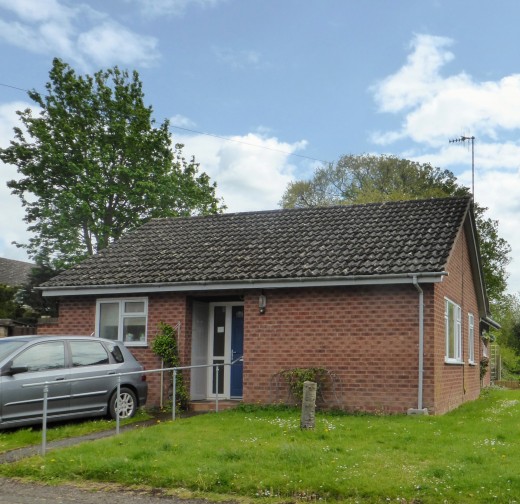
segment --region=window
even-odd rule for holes
[[[475,364],[475,355],[474,334],[474,318],[473,314],[468,314],[468,359],[470,364]]]
[[[63,342],[49,342],[35,345],[26,350],[14,359],[12,367],[26,367],[31,372],[46,371],[48,370],[61,369],[65,367],[65,347]]]
[[[446,351],[445,362],[450,363],[461,363],[462,359],[461,348],[462,350],[461,329],[461,307],[447,299],[445,299],[445,325]]]
[[[72,363],[73,367],[78,367],[109,364],[109,357],[107,352],[99,340],[90,342],[86,341],[71,341],[70,344],[72,359]]]
[[[124,357],[120,348],[120,347],[115,344],[109,344],[108,349],[108,350],[114,359],[116,363],[123,363],[124,361]]]
[[[96,323],[96,335],[103,338],[121,341],[130,346],[142,346],[146,345],[147,309],[147,299],[130,298],[117,300],[111,299],[97,301]]]

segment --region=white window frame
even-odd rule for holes
[[[118,319],[118,336],[117,341],[123,342],[125,346],[139,347],[143,347],[147,346],[148,307],[148,298],[136,298],[130,297],[128,298],[102,298],[96,300],[96,317],[95,336],[100,337],[99,330],[100,318],[100,312],[102,304],[118,304],[119,308]],[[144,318],[145,320],[145,330],[144,341],[125,341],[123,333],[124,321],[125,319],[134,318]],[[134,303],[141,302],[144,304],[144,312],[124,312],[125,303],[130,302]]]
[[[474,321],[474,316],[472,313],[468,313],[468,358],[469,364],[475,365],[475,342]]]
[[[462,338],[461,323],[462,311],[459,305],[447,298],[445,298],[445,362],[448,363],[459,364],[463,363],[462,356]],[[454,337],[454,355],[450,355],[450,335],[452,328],[453,325]],[[450,312],[450,306],[453,306],[454,320],[450,320],[449,314]]]

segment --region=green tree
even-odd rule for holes
[[[499,345],[503,371],[502,375],[506,379],[512,378],[512,375],[520,373],[520,294],[504,296],[503,300],[497,307],[497,312],[496,316],[502,328],[497,331],[496,341]]]
[[[27,93],[40,110],[27,109],[18,113],[23,127],[16,127],[10,146],[0,150],[0,160],[16,166],[22,178],[7,182],[13,194],[18,195],[25,209],[25,220],[34,237],[25,245],[30,257],[43,264],[52,261],[52,267],[61,269],[99,251],[128,231],[155,217],[216,213],[224,208],[221,201],[215,197],[215,184],[211,184],[207,174],[198,172],[199,166],[192,157],[189,161],[183,156],[181,143],[173,146],[168,120],[156,127],[151,107],[145,105],[141,81],[137,72],[131,74],[116,67],[85,76],[77,75],[69,65],[58,59],[54,59],[45,96],[34,90]]]
[[[0,284],[0,319],[16,319],[20,318],[24,315],[24,311],[21,305],[16,301],[16,296],[18,289],[17,287],[13,287]]]
[[[29,308],[30,312],[27,317],[32,318],[35,323],[39,317],[45,316],[57,317],[58,313],[59,299],[51,297],[43,297],[41,291],[36,288],[46,281],[57,275],[61,271],[53,269],[50,265],[39,264],[32,268],[31,273],[26,283],[19,288],[16,294],[16,302]]]
[[[344,204],[356,204],[426,198],[470,195],[469,189],[458,184],[455,175],[450,171],[393,156],[355,155],[345,155],[336,162],[317,168],[311,180],[289,182],[280,204],[285,208],[290,208]],[[507,266],[510,261],[510,247],[506,240],[499,236],[498,221],[485,217],[486,209],[476,204],[475,211],[477,228],[479,232],[484,276],[489,297],[492,302],[498,302],[504,297],[507,284]]]

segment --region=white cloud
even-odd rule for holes
[[[139,35],[111,19],[105,14],[90,7],[82,2],[70,6],[55,0],[42,1],[38,0],[0,0],[0,8],[9,12],[17,18],[8,21],[0,19],[0,38],[11,44],[32,52],[57,56],[81,66],[85,71],[91,64],[109,66],[116,64],[149,66],[155,63],[159,57],[157,46],[158,42],[155,37]]]
[[[117,23],[112,21],[107,21],[78,36],[77,45],[85,55],[97,63],[104,66],[110,66],[114,61],[124,65],[128,65],[137,64],[145,66],[151,66],[158,58],[157,43],[157,39],[153,37],[139,35],[134,33]]]
[[[396,112],[413,107],[434,95],[437,89],[443,85],[439,72],[442,66],[453,59],[453,54],[443,48],[452,44],[449,38],[424,35],[417,35],[411,43],[412,53],[407,57],[407,62],[399,71],[380,82],[373,89],[376,101],[383,112]]]
[[[506,130],[515,130],[520,128],[520,116],[517,112],[520,107],[520,74],[513,74],[496,81],[476,82],[464,72],[458,74],[444,77],[441,73],[443,66],[455,57],[447,48],[453,43],[450,39],[425,35],[418,35],[413,40],[411,53],[402,68],[373,87],[372,92],[381,112],[398,113],[405,114],[399,131],[377,132],[372,139],[384,146],[407,137],[415,142],[434,146],[439,146],[446,142],[446,138],[455,137],[468,132],[480,138],[498,138],[500,132]]]
[[[50,20],[55,20],[59,19],[63,22],[67,22],[73,16],[72,9],[60,4],[57,0],[15,0],[0,0],[0,7],[6,9],[11,10],[23,20],[29,22],[44,22]]]
[[[228,0],[128,0],[140,5],[142,13],[151,17],[166,15],[174,15],[179,16],[185,13],[186,10],[191,6],[195,6],[203,8],[211,7]]]
[[[196,159],[201,165],[201,170],[206,172],[217,184],[217,195],[223,198],[229,212],[249,211],[276,208],[287,185],[293,178],[295,167],[290,160],[290,154],[303,149],[306,144],[305,140],[290,144],[273,137],[266,137],[253,132],[242,136],[231,136],[228,140],[202,135],[175,135],[175,140],[185,145],[184,151],[187,155],[196,154]]]
[[[178,114],[170,118],[170,122],[172,126],[177,126],[181,128],[192,128],[196,126],[196,123],[190,119],[182,115]]]
[[[13,45],[27,50],[31,52],[44,54],[49,52],[52,50],[52,46],[43,38],[38,30],[35,30],[28,25],[21,24],[16,22],[12,23],[8,23],[0,19],[0,37],[7,41]]]

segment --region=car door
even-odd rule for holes
[[[48,382],[48,414],[49,418],[62,416],[68,412],[70,401],[70,383],[59,383],[69,378],[69,370],[66,365],[65,341],[45,341],[47,342],[36,343],[18,353],[4,368],[17,369],[16,374],[1,376],[0,388],[2,392],[2,424],[19,424],[28,423],[43,416],[43,407],[44,385],[32,387],[24,387],[24,385],[43,382]]]
[[[69,340],[72,369],[71,367],[71,379],[101,377],[94,379],[71,382],[71,400],[70,407],[73,414],[98,412],[103,413],[106,409],[111,391],[117,386],[116,370],[117,364],[112,364],[108,353],[102,343],[96,339],[89,340]]]

